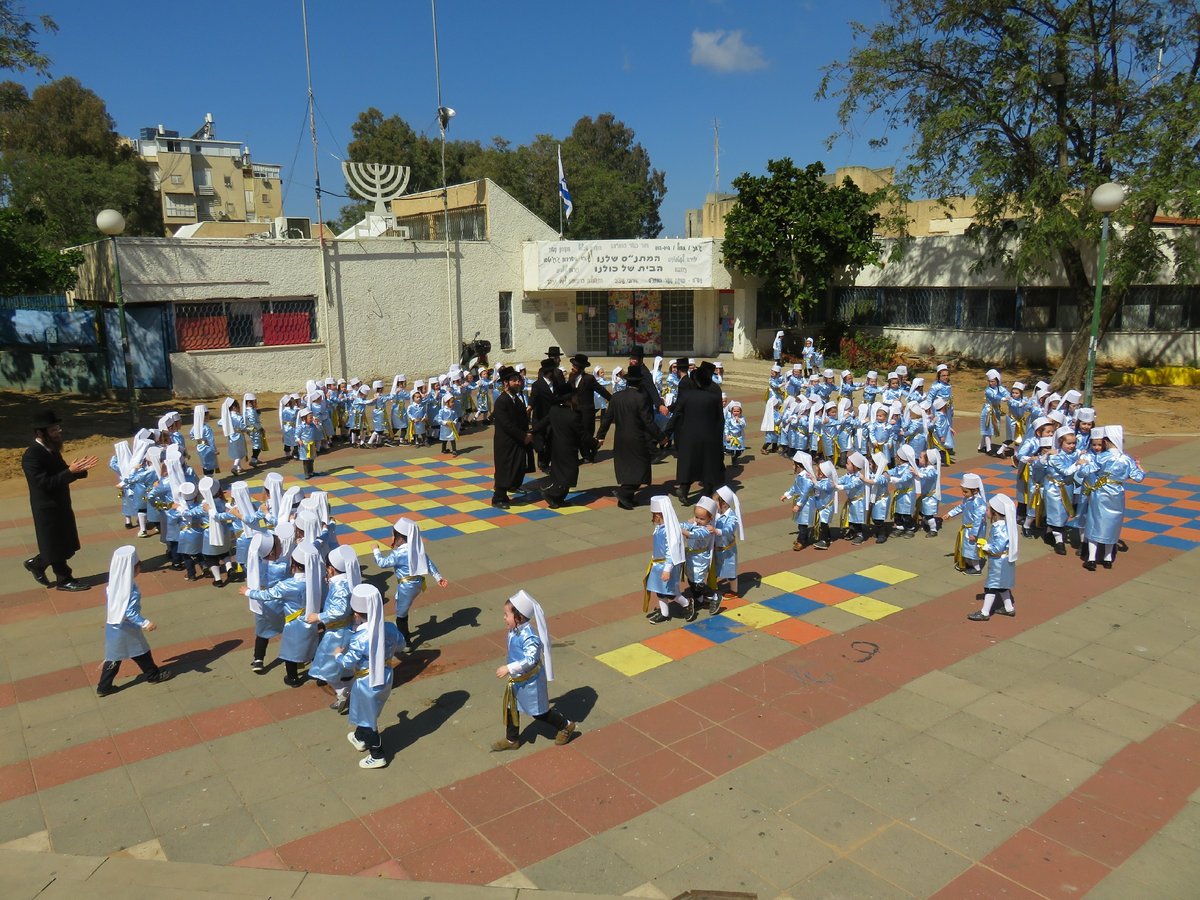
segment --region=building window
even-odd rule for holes
[[[609,293],[605,291],[576,291],[577,345],[578,352],[604,354],[609,353]]]
[[[171,217],[178,217],[194,218],[196,214],[196,205],[195,198],[191,195],[166,193],[165,198],[166,216]]]
[[[504,291],[499,293],[499,340],[501,349],[513,349],[512,308],[512,292]]]
[[[318,340],[314,297],[179,304],[174,307],[176,346],[181,351],[220,349],[234,347],[280,346],[308,344]]]
[[[183,183],[183,179],[182,175],[178,174],[173,174],[170,176],[172,185],[180,185]]]
[[[226,189],[233,189],[233,183],[232,176],[226,175],[224,178],[224,185]]]
[[[270,194],[264,192],[261,196],[261,203],[264,205],[270,205],[271,201]]]
[[[684,290],[661,291],[662,346],[665,353],[690,353],[694,344],[694,307],[693,292]]]

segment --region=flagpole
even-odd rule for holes
[[[561,160],[561,145],[557,145],[559,172],[559,182],[556,186],[556,191],[558,202],[558,207],[560,224],[559,231],[559,239],[562,240],[564,231],[563,224],[563,208],[564,204],[561,192],[562,167]]]

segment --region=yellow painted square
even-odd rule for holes
[[[411,511],[421,511],[443,506],[439,500],[425,499],[404,504],[404,508]]]
[[[604,653],[598,654],[597,660],[613,668],[628,678],[665,664],[671,662],[671,658],[640,643],[636,643]]]
[[[456,530],[466,534],[470,534],[498,528],[499,526],[488,520],[475,520],[450,526]]]
[[[467,494],[476,492],[481,490],[480,486],[457,484],[446,488],[448,490],[454,493],[461,494]]]
[[[391,524],[388,520],[382,518],[376,517],[352,523],[348,526],[359,532],[365,532],[377,528],[388,526]]]
[[[767,608],[759,604],[749,604],[745,606],[726,611],[724,615],[734,619],[754,629],[760,629],[772,624],[785,620],[791,617],[781,612]]]
[[[465,458],[453,458],[444,461],[446,465],[455,466],[467,466],[472,464],[472,460]]]
[[[405,491],[409,493],[421,494],[440,489],[440,485],[422,484],[404,488]]]
[[[570,515],[577,514],[589,511],[589,507],[578,505],[561,506],[558,510],[552,510],[560,515]]]
[[[885,565],[878,565],[855,573],[864,577],[871,578],[892,585],[917,577],[917,574]]]
[[[840,609],[871,620],[878,620],[901,610],[903,608],[866,596],[858,596],[835,605]]]
[[[375,493],[392,489],[390,484],[383,482],[373,482],[357,486],[360,491]]]
[[[790,571],[785,571],[766,576],[761,580],[765,583],[789,593],[820,583],[814,580]]]
[[[451,504],[451,508],[461,512],[471,512],[490,508],[490,504],[481,502],[476,500],[467,500],[467,501]]]
[[[378,509],[380,508],[394,506],[395,504],[393,500],[384,498],[377,498],[372,500],[359,502],[353,505],[358,508],[365,510]]]
[[[440,461],[431,457],[420,457],[406,460],[406,472],[408,471],[407,467],[412,466],[419,466]]]

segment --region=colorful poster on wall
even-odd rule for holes
[[[610,356],[622,356],[628,353],[630,347],[635,343],[633,297],[633,291],[610,291],[609,296],[608,351]]]
[[[731,353],[733,349],[733,332],[734,318],[732,313],[734,292],[730,290],[720,290],[719,295],[719,329],[718,352],[723,353]]]
[[[661,296],[659,291],[647,290],[633,291],[634,321],[634,330],[636,342],[642,346],[647,355],[659,355],[661,351]]]

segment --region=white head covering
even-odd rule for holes
[[[824,460],[819,464],[819,469],[824,478],[829,480],[833,489],[833,515],[837,516],[840,510],[839,498],[837,488],[837,482],[838,476],[836,467],[832,461]]]
[[[915,390],[924,386],[924,378],[919,376],[912,379],[911,383],[911,387]]]
[[[1117,451],[1123,454],[1123,441],[1124,433],[1122,425],[1107,425],[1104,430],[1104,437],[1111,442]]]
[[[783,337],[785,333],[782,329],[776,332],[775,338]],[[811,338],[806,339],[806,343],[811,342]]]
[[[284,492],[280,501],[278,509],[276,513],[276,522],[281,523],[290,520],[296,501],[300,494],[302,489],[298,486],[293,486]]]
[[[989,508],[1005,516],[1009,540],[1008,544],[1007,559],[1011,562],[1017,562],[1019,555],[1019,533],[1017,529],[1016,506],[1013,500],[1004,494],[998,494],[989,499]]]
[[[740,502],[734,490],[730,487],[726,485],[717,489],[716,493],[730,508],[733,512],[737,520],[738,526],[738,540],[744,540],[745,536],[740,507]]]
[[[280,555],[281,558],[290,558],[294,548],[296,539],[296,529],[293,522],[285,519],[279,521],[274,530],[274,536],[279,539],[281,544]]]
[[[773,433],[775,429],[774,413],[779,404],[779,398],[773,395],[767,400],[760,428],[764,433]]]
[[[391,386],[390,393],[395,394],[399,389],[399,385],[402,379],[401,375],[397,374],[394,378]]]
[[[321,529],[319,519],[315,511],[302,508],[297,514],[293,521],[297,531],[303,534],[302,541],[312,541]]]
[[[1053,436],[1054,447],[1058,447],[1062,439],[1063,438],[1069,435],[1074,435],[1075,431],[1072,427],[1063,425],[1065,426],[1058,427]]]
[[[321,557],[315,545],[310,540],[303,540],[291,554],[292,561],[304,566],[305,592],[305,616],[320,612],[323,601],[323,581],[321,567]]]
[[[1053,422],[1057,425],[1063,425],[1066,421],[1066,417],[1060,410],[1054,410],[1045,417],[1049,422]]]
[[[340,545],[330,550],[328,557],[329,564],[341,574],[334,578],[346,578],[352,589],[362,582],[360,561],[353,548],[347,545]]]
[[[268,494],[268,507],[270,515],[277,520],[281,505],[283,494],[283,476],[277,472],[271,472],[264,477],[264,487]]]
[[[265,559],[273,549],[275,536],[259,532],[254,534],[249,545],[246,564],[246,585],[251,591],[264,590],[263,577],[266,571]],[[253,613],[261,614],[262,610],[261,603],[252,597],[248,599],[249,610]]]
[[[209,476],[205,476],[199,482],[198,489],[209,515],[207,541],[214,548],[224,548],[228,542],[225,529],[217,517],[218,511],[215,501],[215,496],[221,489],[219,481]]]
[[[935,373],[939,373],[943,371],[948,371],[948,367],[945,363],[941,363],[936,366]]]
[[[351,609],[366,616],[366,621],[358,630],[365,630],[368,637],[368,653],[369,683],[371,687],[378,688],[389,682],[392,677],[392,670],[386,657],[385,622],[382,607],[382,597],[378,589],[370,584],[359,584],[353,588],[351,595]]]
[[[793,462],[801,465],[805,470],[809,476],[815,480],[816,476],[814,471],[812,458],[809,453],[802,451],[798,451],[792,458]]]
[[[1023,392],[1025,389],[1025,384],[1020,381],[1014,381],[1010,389]]]
[[[124,620],[133,587],[133,570],[138,561],[136,549],[132,544],[118,547],[111,558],[107,589],[107,603],[106,624],[119,625]]]
[[[939,396],[934,399],[932,405],[932,409],[939,411],[945,408],[947,404],[943,397]]]
[[[553,681],[553,673],[551,653],[551,639],[542,607],[538,602],[522,589],[508,600],[519,613],[533,623],[542,646],[542,662],[546,675],[547,681]]]
[[[986,374],[986,378],[989,382],[993,380],[1001,381],[1001,373],[997,370],[993,368],[988,370]]]
[[[234,397],[227,397],[223,402],[220,417],[220,426],[226,438],[234,436],[234,428],[231,416],[231,408],[235,401]]]
[[[936,452],[929,454],[931,464],[936,471],[936,478],[934,496],[940,504],[942,500],[942,486],[941,482],[942,458],[940,453]]]
[[[330,513],[329,496],[327,492],[323,491],[314,491],[308,498],[313,500],[320,524],[323,528],[328,527],[331,516]]]
[[[707,511],[714,520],[718,512],[718,507],[716,501],[711,498],[706,496],[701,496],[694,505]]]
[[[900,457],[906,463],[915,468],[917,464],[915,451],[911,445],[903,444],[896,449],[896,456]]]
[[[853,464],[859,471],[865,471],[867,467],[867,463],[866,459],[862,453],[857,451],[853,451],[847,457],[848,463]]]
[[[172,424],[174,413],[168,412],[159,418],[158,423],[158,428],[160,432],[164,432],[168,431],[171,424]]]
[[[888,409],[890,416],[901,415],[903,411],[903,405],[898,399],[891,402]]]
[[[651,511],[662,515],[667,538],[667,551],[666,560],[673,566],[681,564],[685,558],[685,549],[679,522],[674,508],[669,498],[664,495],[651,497],[650,505]]]
[[[197,441],[203,438],[204,421],[207,411],[207,407],[202,404],[199,404],[194,407],[193,414],[193,426],[191,432],[192,439]]]
[[[121,478],[126,478],[133,472],[132,463],[132,452],[129,442],[125,441],[114,442],[114,452],[117,462],[118,473]]]
[[[1073,406],[1079,403],[1082,398],[1081,393],[1077,390],[1072,389],[1063,393],[1062,399],[1064,403],[1068,403]]]
[[[413,521],[405,517],[401,517],[393,524],[393,530],[406,538],[409,569],[409,575],[429,575],[428,561],[423,544],[423,540],[419,526]]]
[[[253,515],[254,507],[248,484],[244,481],[236,481],[231,486],[231,497],[233,504],[242,515],[247,518]]]
[[[1084,407],[1077,407],[1075,411],[1075,418],[1077,422],[1091,423],[1095,421],[1095,412],[1094,408]]]
[[[771,368],[771,374],[779,374],[781,371],[781,367],[775,363]]]
[[[964,489],[968,488],[977,490],[986,504],[987,500],[986,491],[980,475],[974,473],[964,473],[961,479],[961,485]]]
[[[1104,426],[1100,426],[1096,427],[1093,427],[1089,435],[1089,440],[1096,440],[1106,437],[1107,428]]]
[[[802,369],[802,364],[797,362],[793,364],[792,369],[793,372],[800,372]]]

